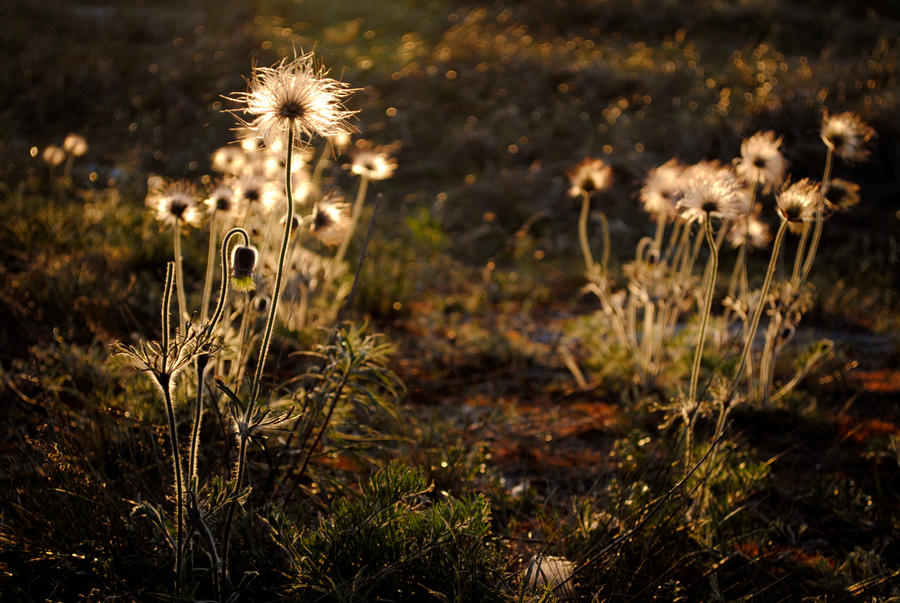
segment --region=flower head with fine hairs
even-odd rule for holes
[[[288,129],[292,129],[296,146],[303,148],[314,135],[325,137],[335,136],[353,130],[347,121],[356,113],[345,108],[343,100],[354,91],[345,83],[326,77],[328,71],[315,64],[312,52],[298,56],[290,61],[283,59],[272,67],[254,67],[248,91],[236,93],[228,99],[245,104],[242,108],[232,111],[250,116],[246,119],[238,117],[240,122],[264,141],[267,147],[272,148]]]
[[[684,176],[687,183],[684,196],[677,202],[677,208],[681,216],[686,220],[703,222],[708,218],[717,218],[723,220],[733,220],[748,213],[748,197],[740,182],[731,170],[717,162],[705,161],[686,168]]]
[[[312,216],[309,227],[310,231],[325,244],[333,246],[341,243],[346,235],[349,224],[348,204],[341,202],[341,197],[331,192],[325,195],[318,203]]]
[[[234,191],[235,197],[245,210],[250,207],[258,205],[262,210],[267,212],[283,198],[283,193],[279,184],[266,179],[259,174],[247,173],[240,177],[229,181]]]
[[[573,170],[567,170],[566,173],[569,178],[571,185],[568,192],[570,196],[575,197],[585,194],[590,195],[595,192],[606,188],[612,183],[612,168],[600,158],[584,158]]]
[[[784,179],[787,163],[780,150],[782,139],[776,137],[772,131],[757,132],[757,133],[743,141],[741,145],[741,157],[735,161],[735,168],[738,176],[748,184],[758,184],[766,193],[780,185]]]
[[[843,179],[835,178],[830,180],[824,194],[829,209],[846,210],[858,204],[860,200],[859,185]]]
[[[664,164],[653,169],[648,173],[645,183],[640,192],[640,200],[645,210],[651,215],[670,219],[677,214],[676,205],[683,194],[685,188],[684,175],[684,167],[673,158]]]
[[[869,157],[869,151],[863,147],[875,135],[875,131],[860,119],[858,114],[851,112],[844,112],[830,117],[826,111],[823,120],[821,135],[822,141],[840,157],[848,162],[864,161]]]
[[[155,211],[158,221],[167,222],[175,221],[182,224],[186,224],[197,227],[201,222],[202,215],[197,209],[197,195],[195,187],[187,181],[174,181],[166,182],[157,178],[152,178],[147,180],[149,190],[146,199],[146,205]]]
[[[234,176],[239,175],[244,167],[247,159],[241,147],[229,145],[216,149],[211,156],[211,164],[214,171],[227,175]]]
[[[789,186],[786,184],[776,196],[777,210],[782,218],[793,223],[809,222],[815,219],[817,205],[820,195],[820,185],[805,178]]]
[[[376,145],[366,140],[359,140],[350,151],[352,162],[349,167],[352,173],[366,178],[370,180],[381,180],[391,178],[397,168],[397,161],[391,155],[396,152],[399,143],[394,143],[387,145]]]
[[[223,214],[228,214],[232,213],[236,206],[234,196],[234,191],[231,186],[222,182],[218,182],[215,187],[211,190],[208,197],[204,202],[210,212],[219,212]]]
[[[759,215],[761,207],[757,204],[753,212],[744,219],[735,220],[728,234],[728,239],[732,246],[737,248],[744,244],[748,244],[755,248],[762,248],[766,247],[771,239],[771,236],[768,225],[760,219]]]

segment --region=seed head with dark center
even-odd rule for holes
[[[262,139],[267,147],[274,150],[283,142],[289,127],[293,134],[296,147],[305,147],[313,136],[330,137],[352,132],[349,120],[356,112],[345,108],[343,100],[354,91],[345,83],[326,77],[327,71],[315,64],[312,53],[300,55],[291,61],[283,60],[271,67],[254,67],[248,91],[236,93],[228,99],[241,103],[242,107],[232,111],[249,117],[238,117],[241,125],[246,127],[249,135]]]

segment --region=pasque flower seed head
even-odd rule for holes
[[[302,54],[289,62],[285,59],[271,67],[254,67],[248,91],[237,93],[229,99],[242,103],[243,107],[233,111],[250,117],[238,117],[240,123],[263,140],[270,149],[276,148],[288,128],[292,128],[296,147],[304,147],[314,135],[326,137],[349,133],[352,129],[348,122],[355,112],[345,108],[343,100],[354,91],[345,83],[326,77],[327,71],[315,64],[312,53]]]

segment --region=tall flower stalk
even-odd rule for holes
[[[772,252],[758,300],[747,330],[745,343],[731,384],[728,392],[733,392],[741,379],[748,359],[763,310],[766,304],[766,297],[770,289],[785,233],[790,222],[787,218],[782,218],[780,225],[775,236]],[[719,419],[720,425],[724,420],[724,412]]]
[[[160,388],[166,409],[176,494],[175,585],[176,594],[180,588],[183,562],[184,508],[184,475],[179,447],[172,394],[175,379],[181,370],[200,355],[210,353],[210,339],[206,332],[192,329],[177,332],[173,341],[170,320],[172,296],[175,285],[175,263],[168,261],[161,307],[161,336],[159,342],[142,342],[135,346],[114,345],[116,352],[129,358],[138,370],[149,373]]]
[[[285,164],[286,210],[283,236],[278,258],[277,267],[268,314],[260,346],[259,358],[251,385],[250,394],[239,424],[239,444],[237,470],[233,495],[226,515],[223,550],[223,584],[227,579],[231,525],[236,509],[239,493],[245,477],[247,449],[250,437],[249,425],[254,414],[275,321],[283,278],[285,259],[289,244],[294,210],[291,177],[291,163],[293,154],[294,138],[293,119],[289,119],[286,127],[288,139]]]
[[[703,221],[704,235],[710,250],[708,274],[704,308],[702,311],[700,328],[692,366],[689,394],[689,404],[692,406],[697,404],[697,393],[702,355],[705,342],[707,326],[711,311],[718,269],[718,247],[712,229],[711,221],[707,218]]]
[[[174,246],[175,276],[178,305],[179,326],[182,332],[185,330],[188,312],[186,298],[183,275],[183,259],[181,239],[181,225],[177,219],[173,224],[174,236]]]
[[[262,380],[278,309],[286,257],[293,224],[294,209],[292,179],[292,161],[295,147],[308,143],[308,139],[315,135],[326,137],[349,132],[347,120],[354,114],[344,107],[342,101],[351,91],[346,84],[326,77],[324,69],[314,66],[312,53],[302,55],[289,62],[284,60],[272,67],[254,68],[249,91],[237,94],[233,99],[244,104],[241,112],[254,116],[252,120],[238,119],[266,143],[271,149],[282,143],[285,132],[287,140],[285,147],[285,205],[284,230],[278,258],[268,314],[260,345],[259,356],[250,388],[249,397],[238,422],[239,448],[234,490],[227,512],[224,528],[222,583],[227,581],[231,526],[246,472],[246,458],[252,422],[260,394]]]
[[[243,228],[233,228],[223,237],[220,260],[222,268],[222,274],[219,294],[217,304],[211,319],[203,328],[204,337],[212,338],[223,314],[227,296],[231,265],[229,261],[228,249],[230,241],[236,236],[242,236],[245,248],[250,248],[250,240],[249,235]],[[209,354],[201,354],[196,358],[195,363],[197,382],[196,402],[194,420],[192,429],[189,462],[189,478],[192,489],[197,488],[199,436],[202,423],[203,397],[203,375],[210,358]]]
[[[336,261],[341,262],[345,257],[360,217],[368,186],[370,181],[377,181],[391,178],[397,168],[397,162],[391,155],[396,149],[396,143],[389,145],[375,145],[369,141],[359,140],[350,152],[353,161],[349,166],[352,173],[360,176],[360,182],[355,201],[352,207],[350,222],[340,246],[335,256]]]
[[[188,313],[185,290],[183,280],[181,230],[183,225],[190,225],[197,226],[200,220],[200,215],[196,207],[196,192],[193,185],[183,181],[165,182],[161,178],[156,178],[147,184],[149,189],[146,201],[147,205],[156,210],[158,220],[171,223],[173,230],[174,279],[179,312],[179,327],[183,333],[186,329]]]
[[[175,563],[176,585],[180,582],[180,576],[182,564],[183,513],[183,474],[180,454],[178,448],[178,438],[171,393],[172,382],[172,374],[169,369],[168,364],[169,335],[170,329],[169,320],[171,296],[173,284],[174,272],[172,263],[168,263],[167,268],[161,312],[161,345],[163,352],[161,359],[161,368],[157,378],[163,394],[167,415],[175,478],[176,498],[176,538]],[[173,267],[177,270],[177,264]]]
[[[209,305],[212,289],[212,275],[214,271],[213,267],[217,245],[216,221],[217,211],[214,207],[210,216],[209,229],[209,239],[207,259],[207,268],[205,274],[200,313],[201,323],[205,322],[208,315]]]
[[[367,191],[369,180],[364,174],[360,179],[358,190],[351,212],[350,218],[350,222],[344,237],[335,256],[335,260],[339,262],[343,261],[350,244],[353,234],[359,220]]]
[[[602,159],[590,158],[585,158],[572,170],[567,172],[571,185],[568,194],[573,197],[581,197],[581,208],[578,225],[578,232],[579,242],[586,270],[589,275],[594,272],[594,262],[591,252],[587,232],[590,210],[590,198],[593,193],[607,188],[612,182],[612,170]],[[603,230],[604,247],[600,265],[600,270],[605,273],[610,255],[610,245],[608,225],[605,215],[601,211],[601,222]]]

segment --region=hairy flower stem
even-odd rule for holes
[[[293,216],[292,178],[291,165],[293,153],[294,135],[293,120],[289,120],[286,126],[288,137],[286,148],[285,175],[286,203],[285,225],[268,315],[261,344],[259,357],[247,405],[243,413],[242,427],[239,434],[238,470],[232,498],[228,507],[224,528],[222,564],[222,583],[226,582],[228,574],[229,550],[231,527],[246,468],[246,456],[249,431],[248,425],[252,419],[260,389],[261,382],[275,321],[281,289],[285,260],[290,239]]]
[[[689,402],[692,407],[697,404],[697,393],[701,361],[705,340],[708,321],[712,306],[718,268],[718,248],[712,232],[711,220],[708,214],[704,222],[704,230],[706,239],[710,249],[710,266],[705,295],[705,306],[702,314],[700,330],[693,362],[689,394]]]
[[[203,374],[210,358],[206,353],[197,357],[195,364],[197,383],[197,395],[194,419],[191,436],[191,442],[189,460],[189,480],[192,491],[196,491],[197,483],[199,435],[201,427],[202,417]],[[214,332],[222,316],[228,291],[229,276],[230,270],[228,248],[230,240],[235,236],[239,235],[243,237],[245,246],[249,246],[250,240],[248,233],[242,228],[233,228],[224,236],[221,248],[221,258],[222,276],[217,304],[211,320],[204,327],[204,332],[209,335]],[[213,271],[208,269],[208,275]],[[205,309],[207,304],[203,304]]]
[[[178,301],[179,328],[182,334],[186,334],[187,305],[183,280],[182,253],[180,220],[176,219],[174,222],[174,252],[176,289]]]
[[[293,119],[287,125],[288,136],[285,167],[286,207],[285,222],[276,273],[271,298],[271,303],[262,339],[259,358],[251,387],[251,391],[248,406],[244,416],[248,418],[252,415],[259,393],[260,387],[274,326],[283,278],[284,266],[290,239],[294,209],[292,190],[292,175],[291,168],[294,140]]]
[[[592,273],[594,264],[588,241],[587,232],[587,228],[590,206],[590,195],[586,192],[582,192],[582,203],[578,226],[579,241],[586,269],[588,274]]]
[[[205,323],[208,313],[208,309],[212,288],[212,281],[214,269],[215,253],[217,248],[216,243],[216,219],[217,211],[213,209],[209,225],[209,240],[207,260],[201,306],[201,323]]]
[[[195,370],[197,383],[196,390],[196,398],[194,418],[191,433],[188,475],[189,487],[192,492],[196,492],[198,488],[197,475],[199,436],[201,428],[203,405],[203,377],[205,370],[210,358],[209,354],[201,354],[195,360]]]
[[[347,251],[354,232],[360,217],[368,186],[368,178],[363,175],[361,177],[357,195],[352,208],[350,222],[345,236],[335,256],[335,260],[339,263],[343,261]]]
[[[173,266],[173,262],[168,262],[161,311],[161,366],[157,377],[159,385],[162,391],[167,413],[169,432],[175,476],[176,502],[175,574],[175,591],[176,597],[180,588],[182,561],[183,518],[183,478],[180,454],[178,448],[178,438],[171,393],[171,376],[167,364],[169,348],[170,321],[169,317],[170,311],[172,292],[177,264]]]
[[[183,476],[178,446],[178,438],[171,392],[172,383],[167,376],[161,384],[167,413],[172,451],[175,476],[176,496],[176,557],[175,561],[176,593],[179,589],[181,576],[182,558],[183,522]]]
[[[833,162],[833,146],[828,146],[826,161],[822,182],[819,191],[814,232],[812,240],[804,262],[802,271],[800,277],[803,282],[807,279],[811,270],[820,240],[823,227],[823,214],[825,202],[825,197],[830,181]]]
[[[685,468],[690,467],[692,455],[693,435],[694,422],[699,408],[697,393],[701,362],[709,316],[711,312],[712,302],[718,269],[718,248],[712,230],[711,219],[708,212],[705,217],[703,226],[706,240],[710,249],[710,254],[707,266],[707,273],[704,310],[702,314],[700,330],[693,360],[688,402],[685,412]]]
[[[737,367],[736,371],[728,390],[726,401],[730,400],[731,395],[740,381],[754,340],[769,289],[771,285],[786,230],[789,223],[787,220],[782,219],[774,241],[772,253],[767,269],[765,278],[760,295],[746,334],[746,340]],[[724,415],[719,420],[720,424],[724,422]]]
[[[756,194],[758,183],[754,181],[751,187],[747,214],[742,217],[744,224],[744,240],[740,246],[737,258],[730,278],[727,292],[727,296],[732,298],[746,292],[747,274],[746,263],[746,259],[748,248],[751,244],[749,228],[750,226],[750,215],[756,198]]]

